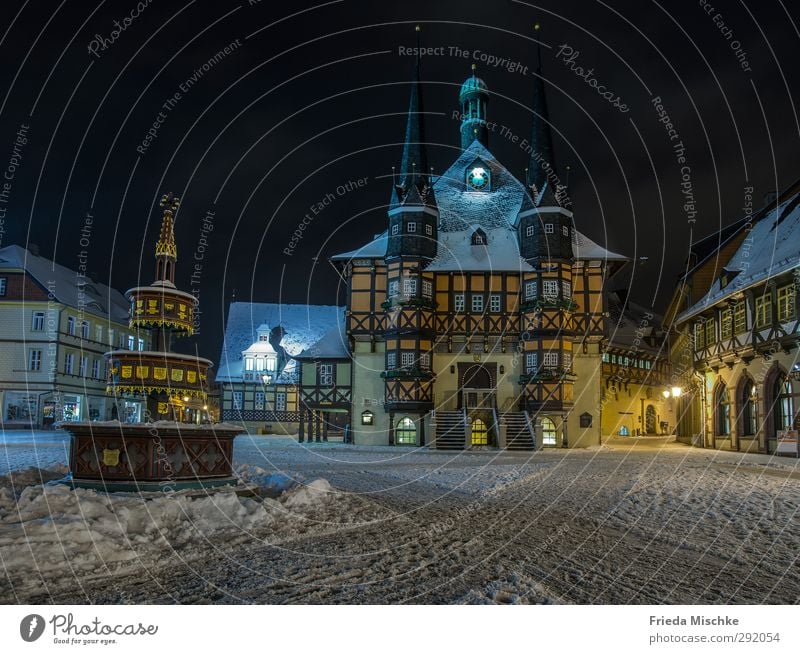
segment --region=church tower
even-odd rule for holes
[[[420,444],[424,444],[423,415],[433,408],[432,355],[434,336],[434,276],[424,270],[437,253],[439,214],[428,165],[421,77],[420,72],[421,62],[418,54],[412,81],[404,144],[399,173],[394,179],[389,211],[389,228],[385,258],[387,273],[384,330],[385,352],[385,409],[390,415],[390,425],[395,425],[395,412],[416,416],[417,430],[421,435]]]
[[[523,374],[522,405],[528,411],[559,414],[563,417],[571,410],[573,399],[573,312],[576,306],[573,300],[573,246],[574,230],[572,213],[561,205],[564,189],[557,173],[540,57],[540,62],[535,75],[530,159],[526,174],[526,194],[517,219],[518,235],[521,255],[534,270],[523,274],[521,286]]]
[[[487,108],[489,95],[488,88],[484,81],[475,75],[476,65],[472,65],[473,74],[462,84],[459,95],[459,100],[461,111],[461,124],[460,128],[461,140],[461,149],[467,149],[476,138],[483,146],[488,147],[488,133]]]

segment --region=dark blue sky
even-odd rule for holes
[[[533,23],[541,22],[542,55],[560,174],[567,164],[577,227],[608,247],[649,261],[615,280],[643,304],[662,308],[684,263],[690,237],[704,236],[741,216],[746,187],[752,186],[756,207],[767,191],[786,186],[800,175],[795,156],[800,140],[796,110],[798,19],[793,3],[660,3],[648,1],[566,2],[334,2],[320,3],[154,2],[139,11],[135,2],[58,3],[37,1],[4,4],[0,122],[0,167],[12,175],[0,209],[6,209],[2,245],[36,243],[43,254],[76,267],[86,213],[93,216],[87,268],[122,290],[151,280],[161,194],[170,190],[184,198],[178,217],[179,286],[199,288],[202,313],[200,353],[217,358],[225,308],[234,289],[238,300],[335,303],[339,280],[324,258],[357,246],[385,228],[391,166],[399,162],[413,58],[400,49],[415,45],[414,24],[422,25],[423,43],[437,51],[423,60],[429,156],[435,171],[441,172],[458,156],[457,93],[473,62],[492,93],[489,118],[497,124],[489,148],[520,178],[528,159],[518,140],[529,136],[536,50]],[[299,222],[319,202],[319,211],[287,255],[285,251]],[[359,178],[368,180],[353,190],[336,189]],[[603,97],[595,86],[604,86],[615,101]],[[689,188],[694,206],[684,207]]]

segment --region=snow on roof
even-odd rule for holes
[[[62,265],[32,253],[19,245],[11,245],[0,249],[0,268],[21,269],[26,271],[44,288],[53,294],[57,301],[67,306],[116,322],[128,323],[129,314],[129,303],[122,293],[108,286],[92,280]]]
[[[752,229],[724,268],[728,272],[737,274],[724,288],[719,277],[714,282],[706,295],[700,300],[678,316],[675,322],[679,323],[691,318],[721,301],[748,288],[800,266],[800,193],[796,193],[787,198],[754,224]]]
[[[345,359],[350,358],[350,354],[344,320],[332,328],[318,341],[297,356],[298,359]]]
[[[259,327],[265,324],[273,328],[281,325],[286,332],[280,343],[290,356],[294,357],[318,341],[333,327],[340,323],[343,318],[344,308],[330,305],[314,305],[234,302],[230,304],[224,339],[216,378],[216,382],[240,381],[242,373],[242,352],[257,341]],[[298,379],[295,361],[290,359],[281,375],[276,379],[276,383],[293,383]]]
[[[447,232],[440,233],[436,257],[426,269],[433,271],[507,271],[512,272],[529,271],[534,269],[520,256],[518,242],[514,231],[506,227],[486,229],[487,245],[472,245],[472,236],[475,230],[471,228],[465,231]]]
[[[622,291],[608,292],[606,296],[609,319],[605,321],[606,333],[611,346],[631,348],[657,356],[666,356],[666,346],[664,342],[664,334],[660,327],[663,317],[651,310],[630,300]]]
[[[442,175],[433,178],[433,187],[440,217],[437,256],[427,269],[434,270],[491,270],[514,271],[531,269],[526,262],[519,263],[519,249],[516,237],[517,218],[525,200],[530,205],[530,199],[523,184],[505,168],[484,145],[476,139]],[[629,258],[611,251],[576,231],[575,256],[579,259],[628,261]],[[384,232],[360,248],[332,256],[332,260],[349,260],[355,258],[381,258],[385,256],[389,232]],[[490,171],[490,191],[468,190],[465,184],[466,171],[477,164]],[[495,236],[489,238],[489,251],[484,259],[471,250],[471,236],[476,226]]]

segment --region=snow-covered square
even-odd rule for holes
[[[234,463],[244,487],[207,494],[186,491],[162,496],[111,495],[40,483],[63,475],[66,451],[63,437],[51,434],[33,449],[22,436],[0,448],[0,562],[0,601],[7,603],[421,603],[795,603],[799,600],[800,476],[795,460],[697,449],[655,439],[617,439],[599,448],[516,453],[476,451],[453,454],[413,448],[357,447],[335,444],[302,445],[286,437],[244,435],[236,439]],[[19,468],[31,465],[52,470],[44,473]]]

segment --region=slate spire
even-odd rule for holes
[[[544,83],[542,75],[542,60],[540,46],[537,47],[538,59],[536,72],[534,77],[533,114],[533,121],[530,141],[531,151],[526,178],[526,183],[534,195],[541,195],[546,186],[552,186],[556,183],[557,177],[552,135]],[[538,33],[540,24],[536,23],[535,29]]]

